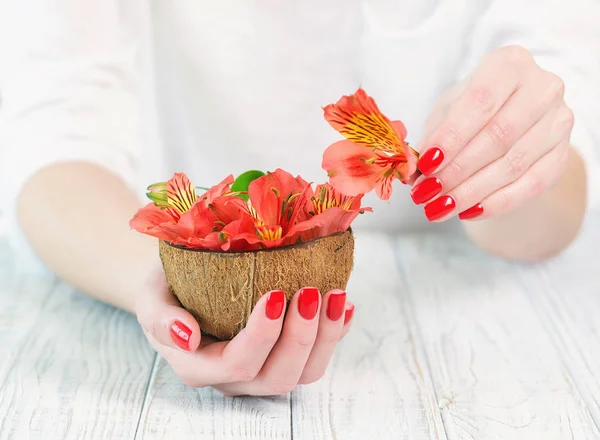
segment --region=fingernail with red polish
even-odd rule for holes
[[[304,319],[308,320],[312,320],[316,316],[318,308],[320,295],[318,289],[313,287],[307,287],[302,289],[301,289],[298,300],[298,310],[300,314]]]
[[[444,159],[444,154],[438,146],[431,148],[421,155],[417,165],[418,169],[426,176],[431,174],[440,166]]]
[[[354,312],[355,307],[354,306],[352,303],[345,311],[344,324],[346,324],[352,319]]]
[[[338,291],[329,295],[328,303],[326,313],[328,318],[332,321],[338,321],[344,313],[345,307],[346,293],[342,291]]]
[[[189,343],[192,331],[185,325],[179,321],[174,321],[170,327],[170,335],[173,342],[181,349],[186,351],[190,351]]]
[[[281,315],[284,307],[285,301],[285,295],[283,291],[279,290],[269,292],[265,308],[265,312],[268,319],[274,320],[278,319]]]
[[[420,183],[412,188],[411,192],[411,196],[415,204],[419,204],[426,203],[442,191],[442,184],[440,180],[436,177],[432,177],[424,180]]]
[[[484,210],[483,206],[479,203],[462,212],[458,215],[461,220],[467,220],[475,218],[483,214]]]
[[[429,221],[434,221],[440,219],[444,217],[455,209],[456,203],[454,199],[450,196],[445,195],[439,198],[428,204],[424,208],[425,214]]]

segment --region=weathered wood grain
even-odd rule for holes
[[[397,240],[397,256],[410,306],[418,322],[419,332],[431,370],[448,439],[598,439],[600,434],[572,378],[528,298],[527,289],[533,288],[522,282],[516,273],[526,270],[522,266],[488,258],[459,237],[441,236],[414,237]],[[564,295],[582,281],[571,280],[556,287]]]
[[[62,439],[130,439],[134,436],[141,412],[144,395],[150,374],[154,353],[145,340],[134,317],[76,293],[70,288],[52,278],[22,279],[2,275],[0,284],[0,440],[41,439],[45,440]]]
[[[598,246],[600,246],[600,230],[591,221],[588,227],[568,251],[556,258],[538,265],[530,270],[519,270],[518,275],[531,301],[576,385],[597,425],[600,426],[600,260],[598,256]]]
[[[384,235],[357,233],[355,270],[348,285],[348,297],[356,306],[353,328],[339,346],[327,375],[322,381],[298,388],[292,395],[293,439],[334,439],[338,440],[389,439],[444,439],[445,436],[429,373],[429,369],[417,336],[414,319],[402,296],[402,283],[395,265],[393,239]]]
[[[289,396],[257,398],[251,397],[226,397],[210,388],[194,389],[183,384],[164,360],[159,358],[153,375],[144,407],[144,412],[136,439],[151,440],[157,439],[198,440],[286,440],[291,438],[291,417]]]

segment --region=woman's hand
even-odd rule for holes
[[[425,204],[425,214],[430,221],[445,221],[457,214],[463,220],[486,219],[512,211],[524,205],[559,181],[567,167],[570,148],[570,135],[574,122],[573,113],[563,101],[564,85],[560,78],[536,65],[530,53],[523,48],[512,46],[501,49],[486,56],[471,77],[457,88],[444,95],[429,119],[430,132],[423,139],[418,167],[423,175],[417,178],[410,194],[416,204]]]
[[[322,296],[315,288],[305,288],[296,293],[289,304],[287,314],[284,319],[286,300],[282,291],[273,291],[264,295],[258,302],[250,317],[247,325],[232,341],[218,341],[206,336],[201,336],[199,325],[190,313],[183,309],[178,301],[169,291],[163,272],[158,271],[136,303],[136,314],[146,336],[154,348],[171,366],[184,383],[193,387],[212,386],[226,395],[272,395],[285,394],[293,390],[297,384],[307,384],[317,381],[323,376],[338,342],[349,330],[354,307],[346,298],[345,292],[337,289]]]

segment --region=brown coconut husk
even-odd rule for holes
[[[161,240],[159,251],[170,289],[183,305],[198,321],[203,332],[224,340],[232,339],[244,327],[254,307],[262,295],[276,289],[284,291],[288,300],[302,287],[317,287],[323,295],[331,289],[346,289],[353,266],[354,256],[354,239],[352,231],[348,231],[292,246],[267,250],[233,253],[192,250],[176,247]]]

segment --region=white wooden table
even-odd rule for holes
[[[289,396],[270,398],[227,398],[209,389],[197,390],[185,387],[148,345],[132,316],[89,299],[54,279],[15,278],[6,246],[0,244],[0,439],[99,439],[304,439],[369,440],[406,439],[600,439],[600,263],[598,256],[600,228],[585,233],[574,247],[554,261],[529,267],[488,258],[462,238],[439,235],[396,237],[363,234],[357,237],[356,266],[348,292],[357,307],[353,329],[340,345],[326,377],[318,383],[300,387]]]

